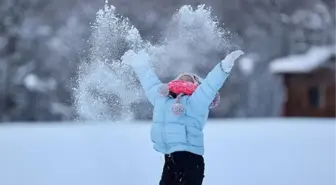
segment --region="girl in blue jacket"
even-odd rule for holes
[[[162,83],[154,72],[149,63],[150,57],[148,53],[144,50],[137,52],[129,49],[122,58],[123,62],[131,66],[137,75],[148,99],[154,107],[153,114],[153,123],[151,128],[150,135],[155,150],[165,155],[165,160],[160,185],[201,185],[204,177],[204,161],[203,157],[204,151],[204,142],[203,129],[208,118],[209,110],[219,99],[218,92],[229,75],[236,59],[244,53],[240,50],[232,52],[228,55],[218,64],[214,67],[204,80],[194,74],[188,73],[179,75],[177,79],[183,81],[195,84],[198,86],[190,96],[182,93],[178,94],[171,91],[166,84]]]

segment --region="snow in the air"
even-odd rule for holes
[[[99,122],[89,122],[85,123],[23,124],[4,124],[0,126],[0,185],[158,185],[163,163],[162,155],[154,151],[149,136],[150,123],[146,122],[123,122],[117,123]],[[210,121],[205,128],[206,166],[204,185],[335,185],[335,119],[239,119],[235,120],[222,120]]]
[[[270,63],[270,68],[271,72],[276,73],[285,73],[283,72],[289,73],[293,72],[300,73],[310,72],[328,60],[331,56],[335,55],[335,46],[317,46],[310,48],[306,53],[293,55],[287,57],[276,59]]]
[[[143,94],[143,91],[133,70],[120,59],[126,51],[130,49],[137,51],[141,49],[146,49],[150,55],[151,63],[160,79],[176,76],[182,72],[196,72],[198,67],[208,67],[214,59],[208,56],[214,56],[214,53],[226,51],[228,46],[228,39],[231,33],[223,29],[217,19],[213,16],[210,8],[204,5],[200,5],[195,8],[189,5],[182,6],[175,12],[167,23],[167,27],[162,32],[161,41],[152,43],[141,36],[138,30],[128,18],[116,14],[117,10],[115,6],[109,6],[107,2],[103,9],[99,10],[96,15],[96,19],[91,28],[92,35],[89,41],[90,45],[87,61],[81,63],[78,70],[77,87],[73,89],[76,111],[81,118],[88,120],[97,120],[101,121],[118,119],[116,112],[125,112],[130,117],[134,116],[130,110],[134,104],[146,99]],[[116,101],[116,96],[118,96],[118,101]]]
[[[253,70],[254,70],[257,56],[255,55],[244,55],[246,56],[242,56],[238,63],[239,68],[245,75],[249,75],[252,74]]]

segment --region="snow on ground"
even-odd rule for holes
[[[0,185],[158,185],[163,162],[162,156],[153,150],[149,137],[149,124],[140,122],[132,123],[106,123],[18,124],[8,124],[0,125]],[[206,171],[204,185],[335,185],[335,119],[295,119],[291,120],[277,119],[240,119],[236,120],[222,120],[210,121],[205,130],[206,140]]]

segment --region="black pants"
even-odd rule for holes
[[[162,175],[161,180],[159,185],[202,185],[203,180],[204,176],[204,161],[203,156],[198,155],[188,152],[181,151],[183,152],[175,152],[171,154],[165,156],[165,162]]]

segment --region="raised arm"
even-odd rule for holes
[[[203,112],[206,110],[208,110],[210,105],[214,99],[216,95],[216,94],[223,85],[230,73],[236,59],[243,54],[245,54],[241,51],[239,50],[233,52],[226,56],[224,60],[223,60],[218,64],[209,72],[207,76],[201,83],[195,91],[189,98],[188,101],[191,105],[191,107],[192,107],[199,112]]]
[[[153,106],[154,104],[156,99],[160,97],[159,92],[158,94],[158,89],[162,83],[157,76],[150,65],[149,62],[150,57],[146,51],[142,50],[137,53],[136,53],[132,50],[130,50],[126,52],[122,58],[123,63],[125,63],[131,66],[134,70],[139,79],[140,82],[145,92],[145,94],[148,99]]]

